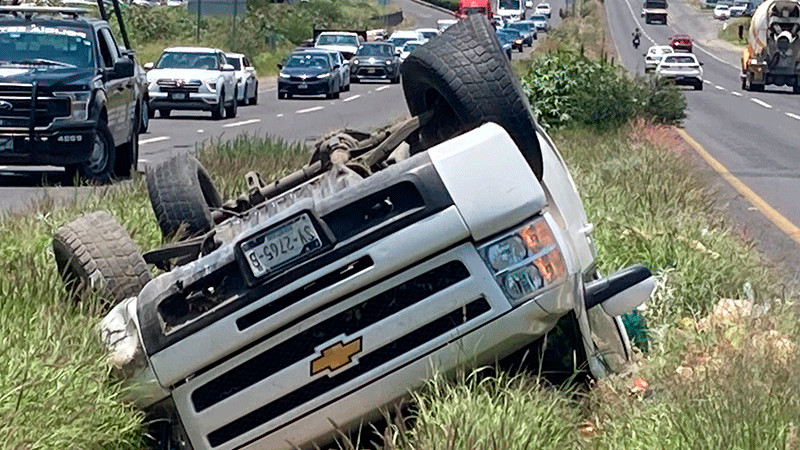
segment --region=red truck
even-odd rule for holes
[[[490,0],[460,0],[459,8],[456,12],[456,16],[460,19],[466,18],[469,14],[477,14],[486,15],[487,18],[491,20],[493,16]]]

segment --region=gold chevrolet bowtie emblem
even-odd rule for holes
[[[322,355],[311,361],[311,375],[313,376],[327,369],[332,372],[352,362],[352,357],[362,351],[362,343],[361,336],[345,344],[342,340],[321,351]]]

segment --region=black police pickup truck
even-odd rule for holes
[[[82,179],[94,182],[107,182],[114,178],[127,176],[138,160],[138,139],[144,94],[135,77],[136,64],[132,53],[118,46],[106,21],[84,17],[85,10],[69,8],[34,7],[0,7],[0,127],[0,165],[52,165],[65,167],[68,175],[79,174]]]

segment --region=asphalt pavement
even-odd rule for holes
[[[685,130],[696,143],[700,153],[707,152],[706,162],[716,159],[715,172],[730,183],[718,183],[720,201],[728,210],[729,215],[743,232],[749,236],[776,262],[797,273],[800,238],[800,201],[800,158],[797,153],[800,140],[800,96],[793,95],[790,88],[772,86],[762,93],[748,92],[741,89],[739,62],[740,52],[730,44],[719,42],[708,32],[719,24],[699,22],[712,20],[710,15],[701,13],[682,1],[670,2],[668,25],[646,25],[640,15],[641,3],[633,0],[610,0],[605,2],[611,32],[624,65],[635,74],[644,74],[644,54],[650,45],[666,45],[674,33],[685,33],[696,38],[694,53],[704,65],[704,91],[685,91],[688,104],[688,118],[685,123]],[[633,49],[631,34],[637,25],[643,32],[642,46]]]
[[[157,117],[150,121],[149,133],[140,135],[140,156],[138,171],[143,171],[146,165],[165,159],[179,152],[193,151],[204,143],[217,139],[230,139],[241,133],[276,136],[288,141],[298,141],[310,144],[314,139],[331,131],[346,128],[368,130],[380,127],[409,115],[401,86],[377,82],[352,84],[350,92],[342,93],[339,99],[328,100],[321,97],[314,97],[277,100],[276,77],[261,81],[258,105],[239,107],[237,118],[212,121],[210,113],[173,111],[170,118]],[[54,186],[42,177],[58,180],[60,168],[43,168],[23,169],[0,166],[0,213],[24,213],[30,204],[46,195],[57,202],[70,201],[76,197],[76,188]],[[438,19],[453,18],[450,14],[411,0],[392,0],[393,4],[403,11],[409,27],[418,28],[427,27],[436,28]],[[554,11],[551,26],[558,23],[557,10],[564,5],[563,0],[551,2]],[[527,47],[523,53],[514,52],[513,59],[528,57],[532,49]],[[91,188],[77,188],[78,195],[91,192]]]

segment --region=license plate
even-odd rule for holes
[[[370,68],[368,71],[368,73],[373,74],[375,73],[376,69],[374,68]]]
[[[306,84],[299,84],[298,87],[298,89],[307,89],[308,87],[308,85]]]
[[[322,241],[308,214],[304,213],[293,218],[264,233],[245,241],[241,245],[241,249],[252,273],[257,278],[294,259],[298,258],[322,247]]]
[[[0,138],[0,153],[7,152],[13,152],[14,148],[14,139],[12,138]]]
[[[176,100],[183,100],[187,99],[187,94],[185,93],[172,93],[171,95],[171,99]]]

